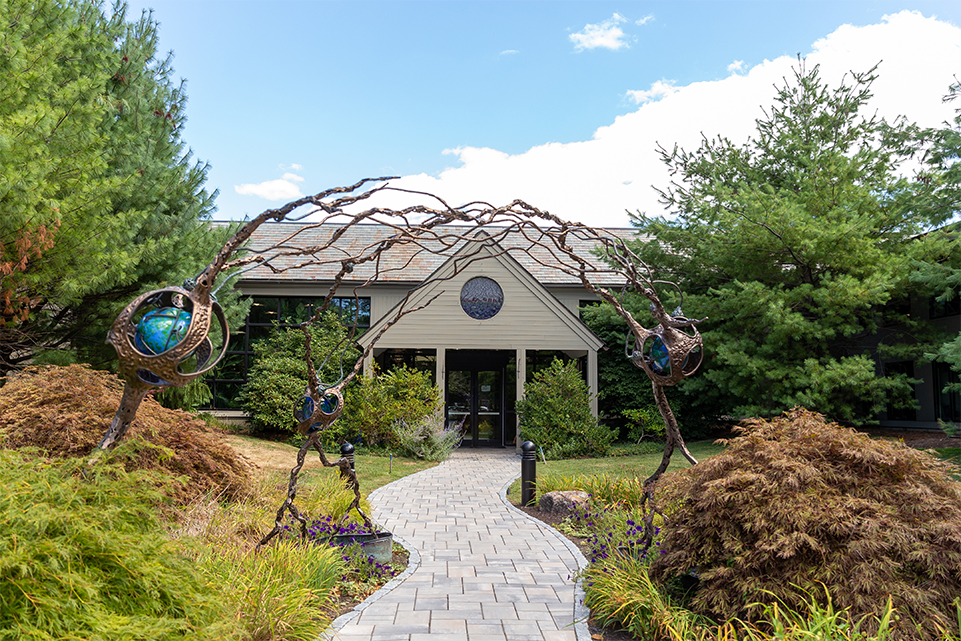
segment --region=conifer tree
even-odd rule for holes
[[[957,107],[955,118],[941,128],[921,131],[915,137],[924,149],[924,164],[916,179],[912,195],[912,204],[938,218],[953,219],[951,223],[936,231],[926,235],[922,240],[929,248],[927,252],[932,259],[917,264],[917,269],[912,275],[912,281],[927,289],[942,304],[957,305],[961,290],[961,223],[956,219],[961,213],[961,107]],[[961,374],[961,333],[950,335],[926,356],[949,364],[952,369]],[[943,101],[952,102],[961,97],[961,83],[955,81]],[[961,383],[951,386],[954,392],[961,392]]]
[[[128,22],[125,3],[119,2],[106,14],[99,3],[80,0],[0,0],[0,375],[30,359],[71,360],[79,358],[100,366],[113,360],[110,348],[103,345],[108,325],[133,295],[158,286],[177,285],[203,268],[220,247],[228,231],[209,228],[215,195],[205,192],[207,165],[193,161],[181,138],[186,97],[181,83],[173,83],[170,57],[157,59],[157,25],[149,13]]]
[[[912,126],[900,119],[893,123],[863,114],[875,72],[856,74],[836,88],[827,87],[817,68],[805,69],[802,60],[793,78],[777,89],[776,103],[757,123],[756,135],[740,146],[724,138],[706,139],[697,150],[660,150],[674,180],[659,194],[676,218],[636,216],[635,222],[641,234],[657,240],[636,246],[640,257],[685,290],[685,314],[710,318],[701,325],[707,359],[700,375],[683,382],[688,403],[704,414],[772,415],[799,404],[841,421],[870,421],[886,403],[913,404],[909,383],[904,377],[885,378],[878,358],[887,352],[915,358],[925,350],[922,329],[892,303],[911,294],[909,274],[928,248],[915,237],[943,222],[944,214],[913,207],[906,197],[912,186],[900,171],[914,149],[906,142]],[[879,347],[871,339],[885,326],[906,324],[914,330],[911,342],[893,336]]]

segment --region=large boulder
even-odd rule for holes
[[[585,492],[577,490],[570,490],[566,491],[554,491],[543,494],[540,499],[538,505],[539,510],[551,513],[569,514],[582,507],[586,508],[589,502],[589,495]]]

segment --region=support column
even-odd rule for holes
[[[597,417],[599,412],[598,403],[598,394],[599,390],[598,379],[598,352],[592,349],[588,349],[587,367],[588,380],[591,397],[590,405],[592,414]]]
[[[435,380],[440,392],[440,396],[442,407],[446,405],[446,348],[442,347],[436,347],[435,354]]]
[[[526,377],[526,349],[522,348],[516,350],[516,400],[518,403],[524,398]],[[515,443],[515,451],[521,453],[521,446],[524,439],[521,437],[519,424],[520,422],[520,417],[518,413],[516,416],[516,423],[514,427],[516,436]]]
[[[372,377],[374,374],[374,362],[373,349],[365,358],[363,365],[363,374],[368,377]]]

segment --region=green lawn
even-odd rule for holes
[[[632,456],[561,460],[550,460],[545,463],[539,459],[537,467],[537,475],[550,474],[554,476],[568,477],[578,475],[603,475],[647,478],[658,467],[663,456],[662,452]],[[689,451],[699,461],[721,452],[724,448],[710,440],[686,443]],[[689,467],[688,463],[681,453],[675,450],[672,456],[669,471]],[[509,495],[513,497],[520,497],[520,480],[518,479],[510,486]]]
[[[436,466],[436,462],[394,457],[392,461],[388,456],[371,455],[362,452],[355,456],[355,470],[360,484],[362,495],[366,497],[372,491],[402,477]],[[243,435],[229,435],[227,439],[231,446],[242,453],[267,473],[276,474],[285,479],[290,470],[296,465],[297,448],[286,443],[265,440]],[[323,468],[315,451],[307,455],[300,477],[303,483],[310,483],[311,476],[321,474],[337,474],[336,470]],[[332,462],[340,458],[339,452],[326,452],[326,458]]]

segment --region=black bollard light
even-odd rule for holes
[[[349,462],[351,470],[355,470],[355,463],[354,456],[355,448],[351,443],[347,442],[341,446],[340,451],[342,458],[347,458]]]
[[[528,440],[521,445],[521,505],[526,506],[534,502],[535,497],[536,473],[536,445],[532,442]]]
[[[348,460],[351,471],[355,470],[355,462],[354,455],[355,449],[353,445],[348,442],[342,445],[340,449],[341,458],[345,458]],[[343,479],[347,479],[348,475],[341,468],[341,476]]]

